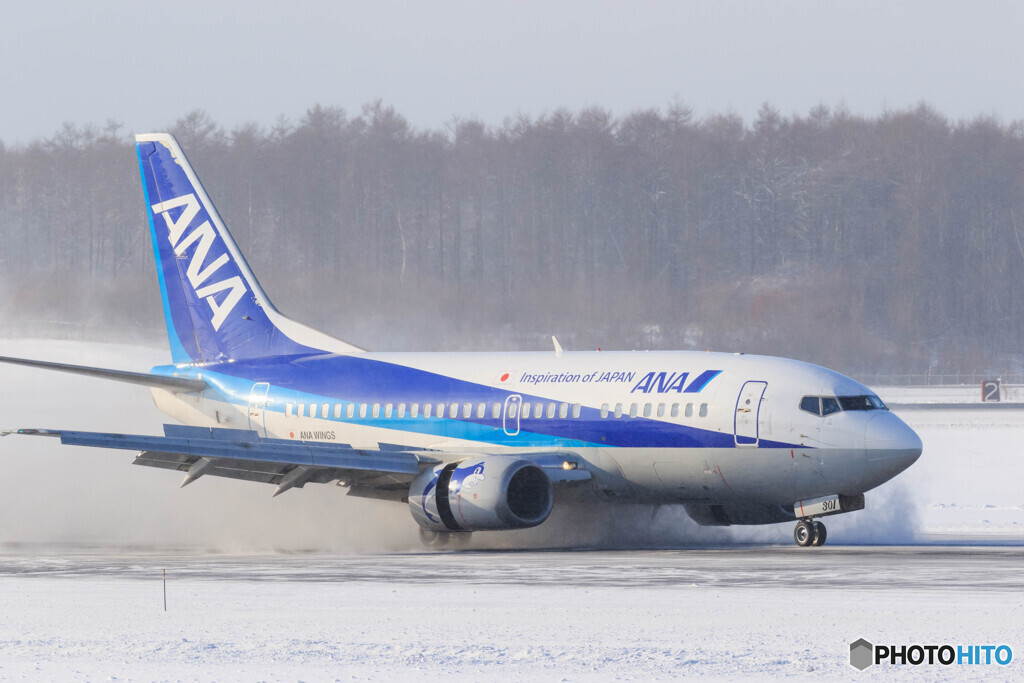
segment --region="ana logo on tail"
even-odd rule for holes
[[[198,241],[187,268],[187,277],[197,296],[205,299],[210,306],[213,314],[211,321],[214,331],[218,330],[228,315],[248,289],[238,275],[200,287],[222,266],[229,261],[228,253],[223,253],[211,263],[204,267],[216,234],[209,221],[205,221],[186,235],[183,235],[199,212],[200,204],[194,193],[152,205],[153,215],[162,214],[169,232],[169,241],[177,257],[183,258],[188,247]],[[168,210],[184,206],[177,220],[173,220]],[[229,291],[219,304],[214,295],[225,290]]]

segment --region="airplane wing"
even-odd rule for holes
[[[338,480],[356,489],[370,488],[377,494],[368,496],[399,499],[407,494],[409,485],[422,469],[441,461],[421,451],[403,450],[360,450],[345,444],[332,444],[260,437],[255,431],[173,425],[164,425],[165,436],[138,435],[60,430],[21,429],[5,433],[57,437],[63,444],[139,451],[133,464],[185,472],[184,486],[204,475],[209,475],[276,484],[275,496],[291,488],[300,488],[307,483],[327,483]]]
[[[164,436],[139,435],[61,430],[25,429],[0,432],[0,436],[14,434],[57,437],[63,444],[138,451],[133,464],[180,471],[186,474],[181,486],[190,484],[201,476],[211,475],[277,485],[274,497],[292,488],[301,488],[307,483],[328,483],[336,481],[349,488],[349,495],[399,501],[406,500],[411,483],[423,470],[442,461],[440,452],[382,444],[379,450],[356,449],[350,445],[260,437],[255,431],[164,424]],[[535,453],[523,457],[543,468],[553,483],[569,483],[587,480],[592,474],[581,467],[583,461],[573,454]]]

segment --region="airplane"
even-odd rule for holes
[[[58,437],[63,444],[135,451],[134,464],[184,472],[183,487],[207,475],[274,484],[273,496],[314,483],[344,486],[348,495],[407,503],[425,545],[438,548],[462,543],[473,532],[528,528],[542,524],[553,511],[556,490],[611,504],[681,505],[698,524],[712,526],[793,523],[798,547],[822,546],[828,536],[822,517],[864,509],[866,493],[910,467],[922,453],[921,439],[865,385],[831,370],[795,360],[738,353],[564,351],[554,336],[552,352],[372,353],[284,317],[268,299],[173,135],[159,133],[136,135],[136,148],[172,361],[145,373],[5,357],[1,361],[146,385],[158,409],[182,424],[165,424],[163,436],[20,428],[5,433]]]

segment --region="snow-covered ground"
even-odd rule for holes
[[[879,644],[1009,644],[1017,654],[1024,634],[1019,549],[909,551],[826,548],[817,553],[790,548],[632,552],[475,553],[362,557],[287,556],[252,558],[164,556],[20,558],[0,555],[0,680],[401,680],[424,679],[567,681],[672,680],[687,677],[777,679],[892,677],[931,680],[951,674],[932,667],[875,667],[860,674],[848,665],[849,643],[862,637]],[[995,681],[1021,677],[1019,660],[1008,667],[978,667],[952,672]],[[161,568],[168,567],[167,612],[163,610]]]
[[[913,499],[919,516],[916,532],[920,541],[964,540],[991,541],[1001,540],[1024,543],[1024,438],[1024,410],[916,410],[903,412],[902,416],[919,433],[924,443],[924,453],[917,463],[891,484],[904,488]]]
[[[878,394],[887,404],[982,404],[982,390],[980,385],[951,385],[949,386],[911,386],[889,387],[874,387]],[[1003,384],[999,393],[1001,403],[1024,403],[1024,386]]]
[[[130,455],[62,447],[50,439],[0,438],[0,679],[57,680],[346,680],[454,676],[477,680],[639,680],[702,675],[718,678],[908,676],[923,680],[965,672],[925,667],[856,671],[848,665],[848,643],[861,637],[880,643],[1008,643],[1020,659],[1007,668],[971,668],[971,677],[1016,678],[1024,661],[1024,610],[1015,577],[1024,555],[1024,410],[902,411],[925,442],[924,456],[896,480],[867,495],[867,510],[828,519],[829,546],[816,551],[791,547],[791,525],[723,530],[696,527],[677,511],[617,511],[582,520],[563,510],[536,530],[475,537],[472,548],[542,545],[680,548],[659,551],[419,554],[415,528],[404,506],[348,499],[333,487],[315,486],[271,500],[269,487],[222,480],[201,481],[181,491],[171,473],[130,466]],[[158,433],[162,420],[144,388],[25,368],[0,365],[0,427],[52,427]],[[80,343],[0,340],[0,354],[142,370],[164,360],[161,350]],[[170,570],[168,612],[163,612],[158,570]],[[259,555],[226,572],[222,562],[236,554]],[[378,568],[360,579],[349,568],[359,560]],[[878,550],[877,545],[915,545],[924,553]],[[80,558],[81,547],[93,547],[100,558]]]

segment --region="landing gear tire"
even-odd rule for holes
[[[812,523],[814,535],[812,546],[820,546],[825,543],[827,536],[827,531],[825,525],[819,521],[815,521]]]
[[[802,520],[796,524],[794,531],[794,539],[797,545],[801,547],[809,547],[815,542],[815,534],[813,525],[810,521]]]
[[[450,534],[421,528],[419,532],[420,543],[427,548],[436,549],[442,548],[447,544]]]
[[[420,541],[425,547],[438,550],[453,547],[462,547],[469,543],[471,537],[471,533],[465,532],[440,532],[420,528],[419,533]]]

